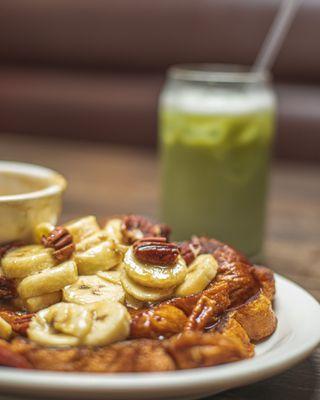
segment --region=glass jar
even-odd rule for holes
[[[265,215],[267,181],[272,141],[274,137],[275,105],[275,97],[267,74],[253,72],[237,66],[206,65],[189,65],[172,67],[168,72],[168,77],[160,97],[159,112],[159,132],[162,178],[162,219],[173,228],[173,239],[178,240],[188,239],[192,235],[205,235],[219,239],[237,248],[250,257],[259,255],[262,249]]]

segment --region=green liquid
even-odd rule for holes
[[[257,111],[249,114],[229,115],[200,115],[162,109],[160,113],[160,133],[162,176],[162,218],[172,227],[174,239],[179,240],[187,239],[194,234],[214,237],[232,245],[249,256],[261,253],[264,227],[266,194],[269,158],[274,129],[274,111]]]

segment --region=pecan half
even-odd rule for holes
[[[10,324],[14,332],[18,333],[22,335],[26,335],[27,330],[29,326],[31,320],[34,315],[33,313],[24,313],[7,310],[0,310],[0,316]]]
[[[188,265],[192,263],[197,256],[201,254],[213,254],[215,250],[217,250],[223,244],[213,239],[211,241],[204,237],[193,236],[190,241],[183,242],[179,244],[179,248],[182,256]]]
[[[214,317],[215,313],[216,305],[215,301],[204,295],[202,295],[198,301],[187,321],[185,328],[185,330],[197,330],[202,331],[207,325],[212,324],[215,319]]]
[[[67,229],[61,226],[57,226],[48,236],[43,236],[41,242],[46,247],[52,248],[55,250],[53,254],[56,259],[60,262],[65,261],[70,258],[73,253],[75,249],[75,245],[74,245],[72,236]]]
[[[178,246],[174,243],[170,243],[166,241],[166,238],[162,237],[147,237],[134,243],[133,248],[134,254],[139,261],[150,264],[164,266],[173,264],[177,259],[179,255],[179,251]]]
[[[198,245],[194,245],[190,242],[184,242],[180,244],[179,245],[179,249],[180,247],[181,254],[185,261],[187,265],[191,264],[200,253],[201,249],[202,248]]]
[[[158,237],[164,237],[168,239],[171,231],[167,225],[161,224],[155,224],[151,222],[148,218],[142,216],[136,215],[128,215],[123,218],[122,230],[123,238],[126,243],[131,244],[140,239],[147,236]]]

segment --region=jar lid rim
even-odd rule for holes
[[[254,71],[249,67],[244,65],[228,64],[193,63],[195,64],[179,64],[171,66],[168,71],[168,77],[177,80],[203,82],[236,83],[262,83],[270,81],[271,77],[269,72],[265,71]]]

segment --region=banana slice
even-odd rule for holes
[[[107,221],[107,222],[104,228],[104,231],[106,231],[109,239],[115,240],[117,242],[121,243],[123,238],[122,231],[122,220],[118,218],[114,218]]]
[[[17,290],[19,295],[24,299],[31,297],[33,297],[55,292],[60,290],[76,281],[78,276],[76,264],[70,260],[55,267],[44,270],[36,274],[27,277],[22,280],[19,284]]]
[[[127,244],[124,244],[122,230],[122,220],[118,218],[115,218],[110,220],[105,224],[104,230],[107,234],[109,240],[113,240],[116,244],[119,251],[124,255],[129,247]]]
[[[115,284],[120,284],[121,286],[121,271],[119,270],[113,270],[109,271],[99,271],[96,275],[103,279]]]
[[[27,276],[40,271],[54,266],[56,262],[53,256],[53,249],[46,248],[41,245],[27,245],[8,251],[2,259],[2,267],[4,275],[9,278],[23,278]]]
[[[139,284],[133,281],[124,270],[121,276],[121,282],[124,289],[128,294],[132,296],[136,299],[145,302],[153,302],[162,300],[168,298],[174,292],[174,288],[167,288],[163,289],[146,287]]]
[[[124,266],[123,262],[120,262],[118,265],[113,268],[112,267],[112,271],[120,271],[120,272],[124,270]]]
[[[97,346],[101,346],[125,339],[129,336],[131,318],[129,314],[124,306],[119,303],[108,301],[104,301],[84,306],[82,305],[67,303],[59,303],[52,306],[37,313],[32,319],[27,332],[29,338],[38,343],[45,346],[76,346],[80,345]]]
[[[125,300],[125,304],[127,308],[132,308],[130,309],[138,310],[144,307],[145,306],[145,302],[135,299],[134,297],[127,293],[126,292]]]
[[[39,224],[35,227],[33,235],[36,243],[41,243],[41,240],[43,236],[48,236],[55,228],[55,226],[47,222],[44,222]]]
[[[12,328],[10,324],[1,317],[0,318],[0,338],[3,339],[8,340],[10,337],[12,333]]]
[[[80,307],[75,304],[65,303],[60,303],[50,308],[47,317],[48,323],[52,322],[53,328],[57,331],[61,332],[65,334],[80,338],[82,338],[88,334],[92,326],[93,320],[93,316],[91,312],[83,307]]]
[[[122,257],[121,253],[116,249],[114,242],[110,241],[106,241],[99,244],[83,252],[79,253],[75,253],[74,257],[74,261],[76,262],[78,269],[79,275],[90,275],[95,273],[100,270],[106,270],[110,269],[114,267],[121,261]]]
[[[125,293],[121,285],[119,284],[112,283],[98,276],[91,275],[89,276],[80,276],[77,281],[73,284],[64,288],[63,291],[63,299],[68,302],[72,303],[83,304],[87,304],[101,301],[105,300],[124,302]]]
[[[25,305],[28,311],[31,312],[36,312],[45,308],[49,307],[49,306],[60,302],[62,298],[62,294],[61,290],[56,292],[50,293],[34,297],[29,298],[25,300]]]
[[[218,267],[217,262],[213,256],[209,254],[204,254],[197,257],[189,267],[188,272],[184,281],[181,285],[177,287],[175,294],[178,296],[186,296],[194,294],[199,292],[206,288],[207,285],[213,280],[217,273]]]
[[[58,303],[37,313],[32,319],[27,332],[29,338],[39,344],[46,346],[55,346],[59,347],[64,346],[76,346],[81,344],[81,339],[88,334],[92,327],[93,323],[93,317],[92,312],[84,307],[76,304],[64,303]]]
[[[106,231],[104,230],[99,230],[99,231],[93,234],[82,240],[78,243],[76,245],[76,252],[83,252],[103,242],[110,240]]]
[[[64,226],[69,232],[72,235],[74,243],[79,243],[80,241],[97,232],[100,231],[100,228],[95,217],[93,216],[87,216],[82,218],[74,220],[73,220],[65,224]]]
[[[162,266],[150,265],[139,262],[133,254],[133,249],[131,246],[126,253],[124,259],[124,266],[127,273],[132,280],[141,285],[153,288],[170,288],[179,285],[184,279],[187,273],[187,267],[183,258],[179,257],[175,265],[169,266]]]
[[[119,303],[110,301],[105,301],[87,305],[86,307],[93,312],[94,318],[92,329],[84,339],[83,344],[90,346],[105,346],[105,345],[126,339],[129,335],[131,318],[125,306]]]

